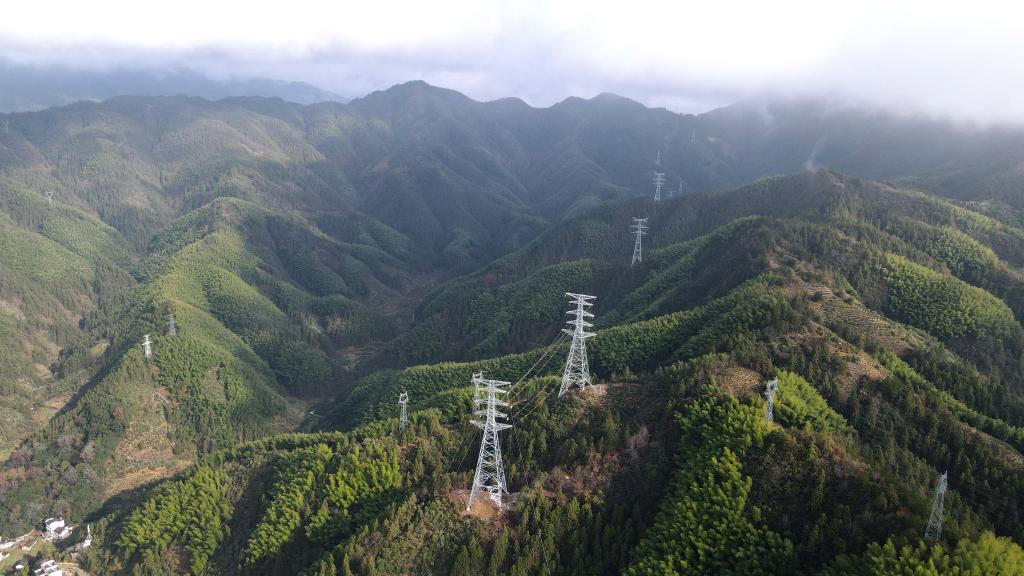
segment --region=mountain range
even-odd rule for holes
[[[344,97],[303,82],[292,82],[259,78],[241,79],[215,79],[185,67],[155,69],[126,67],[91,70],[72,69],[57,65],[26,65],[0,60],[0,112],[23,112],[70,104],[83,100],[99,101],[122,95],[141,96],[169,96],[184,95],[214,100],[232,97],[268,97],[303,104],[330,101],[345,102]]]
[[[91,523],[96,545],[76,557],[90,572],[108,574],[672,574],[857,574],[951,566],[1011,574],[1022,566],[1024,378],[1020,316],[1024,311],[1024,130],[963,126],[813,100],[748,102],[700,115],[677,114],[609,94],[534,109],[518,99],[478,102],[454,91],[412,81],[347,102],[294,103],[274,98],[122,97],[0,116],[0,445],[0,533],[21,533],[50,515]],[[502,512],[485,505],[462,514],[480,435],[471,425],[473,372],[514,383],[505,449],[512,506]],[[597,295],[590,359],[596,386],[558,397],[567,291]],[[943,547],[921,543],[938,473],[949,471]],[[649,218],[642,262],[631,265],[633,217]],[[779,381],[775,420],[764,421],[764,382]],[[399,431],[397,397],[409,393],[410,427]],[[653,202],[653,173],[667,177],[660,202]],[[154,344],[148,359],[140,345],[147,333]]]

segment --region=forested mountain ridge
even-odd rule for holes
[[[560,224],[529,245],[474,272],[440,287],[423,301],[411,330],[397,340],[395,354],[405,354],[413,361],[472,358],[517,350],[547,338],[554,328],[538,329],[561,305],[562,285],[585,293],[602,292],[604,315],[596,321],[618,323],[701,304],[763,269],[767,260],[784,258],[788,247],[769,254],[781,230],[796,222],[880,245],[881,249],[908,255],[1004,297],[1017,315],[1024,313],[1019,297],[1021,286],[1021,230],[918,192],[823,171],[798,176],[769,178],[728,193],[695,194],[665,201],[653,207],[643,199],[608,204]],[[633,245],[628,226],[634,215],[649,216],[650,233],[645,239],[646,261],[634,267],[628,266]],[[521,299],[529,300],[529,307],[514,303]],[[472,348],[459,344],[464,335]]]
[[[313,420],[317,433],[273,437],[213,454],[139,506],[100,521],[106,546],[93,557],[98,566],[151,573],[286,574],[303,565],[308,574],[454,573],[651,574],[673,573],[860,574],[919,567],[929,573],[1016,573],[1021,567],[1020,533],[1024,405],[1019,364],[1022,331],[1012,298],[1002,299],[978,285],[1016,293],[1020,230],[918,193],[824,171],[766,180],[730,193],[691,196],[660,204],[666,222],[687,223],[685,214],[722,214],[698,231],[652,239],[651,257],[620,280],[594,282],[586,275],[544,277],[566,289],[607,288],[590,354],[597,387],[560,398],[552,393],[566,348],[563,341],[522,354],[373,373]],[[470,375],[477,371],[521,383],[513,396],[505,462],[515,503],[509,511],[460,513],[475,460],[478,433],[466,425],[471,400]],[[935,478],[949,470],[942,548],[921,541]],[[527,281],[551,267],[532,245],[508,257],[523,267],[497,267]],[[774,375],[781,381],[774,424],[763,423],[763,381]],[[398,432],[396,396],[410,393],[412,427]],[[558,328],[565,302],[527,312]],[[629,201],[580,215],[581,223],[636,208]],[[602,263],[602,241],[587,247],[595,271],[626,255],[615,254]],[[531,289],[523,302],[540,304],[548,299],[542,290]],[[491,326],[498,333],[512,333],[499,321]]]
[[[937,149],[905,162],[867,153],[877,141],[852,128],[864,115],[829,111],[814,129],[742,107],[695,117],[654,110],[609,94],[537,110],[513,99],[484,103],[420,83],[410,83],[351,102],[302,106],[262,99],[125,98],[5,117],[0,137],[0,348],[8,457],[0,474],[3,521],[20,530],[52,514],[93,521],[98,545],[84,560],[98,573],[437,573],[655,573],[672,557],[720,573],[731,561],[694,553],[712,541],[674,540],[670,510],[709,511],[725,529],[715,547],[744,550],[754,540],[769,542],[777,570],[758,563],[731,568],[746,573],[852,573],[871,562],[975,562],[983,549],[1020,550],[985,531],[1020,541],[1024,392],[1021,368],[1024,244],[1011,188],[996,202],[968,207],[914,190],[822,170],[746,183],[767,173],[803,171],[802,144],[817,129],[829,130],[839,163],[967,199],[978,191],[945,192],[945,171],[977,158]],[[475,371],[521,383],[506,448],[510,485],[520,498],[513,510],[482,523],[457,511],[479,439],[467,425],[469,376]],[[562,325],[566,290],[599,295],[591,361],[599,387],[557,400],[549,391],[566,346],[553,338]],[[950,469],[947,551],[918,550],[935,472]],[[762,382],[781,374],[780,426],[755,424]],[[684,196],[650,202],[649,179],[659,149],[670,184],[683,180]],[[899,144],[960,133],[938,123],[923,132],[884,116],[868,115],[900,135]],[[650,217],[643,262],[629,267],[633,216]],[[405,390],[412,397],[413,427],[395,435],[396,396]],[[1015,155],[1012,131],[972,133],[1009,157]],[[724,497],[697,481],[707,475],[728,488]],[[704,441],[688,429],[721,424]],[[139,344],[147,332],[155,342],[148,361]],[[168,314],[176,316],[177,335],[167,334]]]
[[[123,287],[119,308],[101,309],[85,320],[77,339],[61,351],[61,368],[98,369],[72,402],[12,455],[6,468],[14,479],[4,497],[12,503],[10,520],[25,524],[40,513],[40,506],[78,517],[110,497],[152,478],[172,473],[201,455],[245,439],[294,428],[299,421],[298,407],[285,399],[325,395],[351,366],[341,350],[392,336],[392,321],[359,301],[396,294],[405,278],[400,261],[409,256],[398,243],[393,255],[372,243],[343,243],[309,229],[304,223],[236,199],[220,198],[172,223],[152,241],[148,255],[131,269],[140,282]],[[143,333],[153,334],[154,358],[144,362],[139,344]],[[166,321],[173,313],[176,335],[169,335]],[[24,476],[25,469],[39,472]]]
[[[107,70],[74,70],[59,66],[24,66],[0,60],[0,112],[15,112],[35,110],[87,100],[102,100],[121,95],[148,96],[172,96],[181,94],[214,100],[234,96],[278,97],[287,101],[305,104],[326,101],[345,101],[343,97],[302,82],[288,82],[257,78],[218,80],[185,68],[159,71],[135,68],[126,68]]]

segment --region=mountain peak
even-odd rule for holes
[[[352,101],[351,105],[357,109],[382,113],[386,111],[392,113],[407,109],[418,110],[424,110],[431,107],[474,104],[478,103],[462,93],[455,90],[434,86],[422,80],[414,80],[395,85],[384,90],[373,92],[363,97]]]
[[[598,102],[623,103],[640,104],[637,102],[629,98],[610,92],[602,92],[591,98],[591,101]]]

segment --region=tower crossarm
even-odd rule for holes
[[[565,323],[575,326],[590,327],[594,325],[580,318],[569,320]]]
[[[591,295],[587,295],[579,293],[566,293],[566,295],[575,300],[580,300],[587,301],[591,300],[596,299],[596,296]]]

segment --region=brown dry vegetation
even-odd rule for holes
[[[160,389],[163,394],[157,393],[146,395],[140,398],[140,410],[138,416],[131,421],[127,434],[115,450],[108,464],[111,480],[106,487],[105,495],[109,497],[152,481],[173,476],[191,464],[193,459],[187,454],[174,454],[174,443],[170,437],[171,429],[165,417],[164,405],[167,401],[166,392]]]

